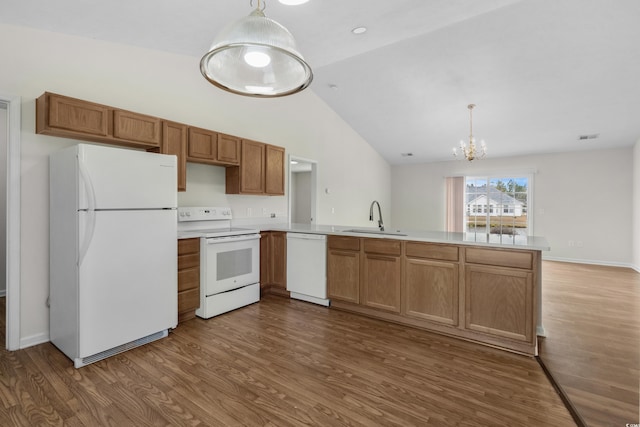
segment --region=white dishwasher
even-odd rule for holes
[[[322,305],[329,306],[330,302],[327,298],[326,271],[326,235],[297,233],[288,232],[287,237],[287,289],[290,293],[291,298],[298,299]]]

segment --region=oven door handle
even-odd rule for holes
[[[233,236],[206,238],[207,244],[214,244],[223,243],[236,242],[252,240],[256,240],[261,238],[260,234],[252,234],[250,235],[244,235],[235,237]]]

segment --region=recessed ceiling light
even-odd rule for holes
[[[365,33],[367,30],[367,28],[363,26],[358,26],[360,27],[356,27],[351,30],[352,33],[358,35]]]
[[[298,5],[303,4],[309,1],[310,0],[279,0],[280,3],[287,5]]]

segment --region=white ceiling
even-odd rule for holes
[[[498,157],[522,154],[629,146],[640,138],[640,118],[637,111],[640,94],[640,0],[312,0],[301,6],[283,6],[275,0],[267,0],[266,15],[284,25],[295,35],[299,49],[314,70],[314,79],[310,89],[316,93],[392,164],[446,160],[452,158],[450,150],[469,135],[468,103],[474,103],[474,136],[487,141],[489,156]],[[216,33],[228,23],[252,12],[248,0],[19,0],[0,0],[0,22],[37,28],[198,57],[205,53]],[[364,35],[352,35],[351,28],[364,25],[369,29]],[[578,141],[582,134],[600,134],[597,140]],[[194,78],[202,78],[198,69],[194,69]],[[410,151],[414,157],[400,156]]]

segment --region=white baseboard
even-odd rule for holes
[[[545,261],[553,261],[571,263],[583,264],[596,265],[618,267],[625,268],[629,268],[634,270],[640,272],[640,270],[635,266],[629,263],[621,263],[615,262],[594,260],[576,259],[569,258],[551,257],[546,257],[543,255],[542,259]]]
[[[50,341],[48,333],[41,333],[26,337],[20,338],[20,344],[19,349],[23,349],[29,347],[45,343]]]

